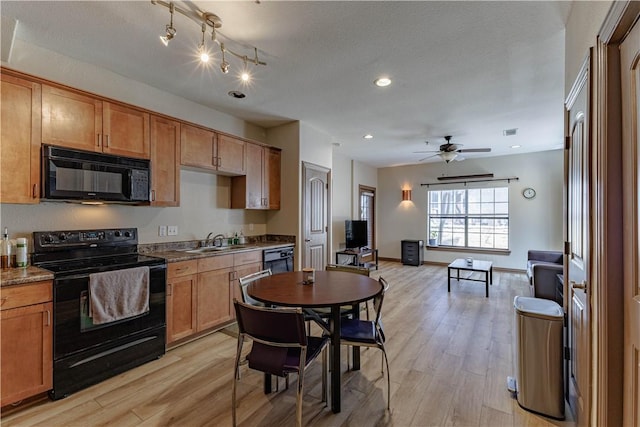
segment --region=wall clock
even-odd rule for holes
[[[533,199],[536,195],[536,191],[532,188],[528,188],[530,187],[526,188],[522,191],[523,196],[527,199]]]

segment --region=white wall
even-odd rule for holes
[[[384,168],[378,169],[378,248],[380,257],[400,259],[401,251],[400,241],[404,239],[418,239],[427,242],[426,219],[427,187],[419,184],[438,182],[436,177],[485,173],[493,173],[496,178],[517,176],[520,180],[509,183],[501,182],[473,185],[480,186],[509,186],[510,213],[510,255],[426,250],[424,255],[425,261],[448,263],[456,258],[469,256],[493,261],[496,267],[522,269],[526,268],[526,253],[528,249],[545,249],[562,250],[562,234],[563,212],[562,202],[563,182],[563,150],[537,153],[477,159],[468,159],[463,162],[453,162],[449,164],[442,162],[399,167]],[[520,193],[526,187],[533,187],[538,194],[534,200],[525,200]],[[401,202],[401,189],[412,189],[412,202]],[[464,188],[456,185],[431,187],[435,189],[454,188]]]
[[[259,235],[267,232],[267,217],[264,211],[229,210],[229,178],[202,172],[183,170],[181,174],[181,206],[176,208],[160,208],[121,206],[82,206],[63,203],[44,202],[37,205],[0,204],[0,224],[9,228],[11,237],[31,237],[31,231],[94,228],[138,227],[141,243],[178,241],[204,238],[209,231],[225,233],[243,229],[246,235]],[[234,117],[202,106],[83,62],[16,40],[11,57],[11,63],[2,65],[27,73],[192,122],[240,136],[263,141],[267,138],[264,130]],[[159,225],[179,225],[179,236],[157,237]],[[249,224],[253,224],[253,231],[249,230]]]
[[[612,4],[613,1],[606,0],[602,1],[574,1],[572,5],[569,17],[566,25],[565,40],[565,94],[567,94],[571,88],[590,47],[595,46],[597,34]]]
[[[332,176],[332,216],[330,229],[332,233],[332,240],[331,255],[332,259],[336,251],[341,249],[340,244],[344,242],[344,221],[353,218],[352,213],[353,188],[352,183],[352,160],[341,155],[334,150]]]

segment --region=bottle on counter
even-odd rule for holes
[[[8,229],[6,226],[4,229],[3,238],[1,246],[0,265],[2,269],[10,268],[14,265],[11,264],[13,252],[11,243],[8,238]]]
[[[238,238],[239,244],[243,245],[246,244],[246,239],[244,235],[242,229]]]
[[[238,245],[239,243],[238,233],[236,231],[234,234],[233,243],[234,245]]]
[[[26,268],[28,265],[28,257],[27,238],[18,238],[16,245],[16,267],[22,268]]]

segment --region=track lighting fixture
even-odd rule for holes
[[[203,63],[207,63],[209,60],[209,55],[206,48],[205,41],[205,35],[207,27],[205,23],[203,21],[202,26],[202,40],[199,46],[198,47],[198,54],[200,59]]]
[[[222,25],[222,20],[214,13],[200,11],[194,4],[188,11],[177,6],[172,2],[167,2],[160,0],[151,0],[152,5],[160,5],[168,8],[170,12],[170,23],[166,26],[164,35],[160,36],[162,42],[166,47],[172,39],[176,36],[176,30],[173,25],[173,16],[175,11],[187,17],[201,26],[202,36],[201,41],[197,47],[197,55],[203,63],[209,62],[211,58],[210,52],[207,48],[205,41],[205,36],[208,28],[211,28],[211,43],[219,43],[221,54],[221,61],[219,65],[220,71],[224,74],[228,74],[232,66],[226,59],[225,54],[229,54],[244,62],[242,71],[239,75],[243,82],[248,82],[251,78],[247,66],[250,61],[255,65],[261,65],[266,66],[267,64],[259,59],[257,47],[253,47],[254,53],[252,58],[234,51],[225,46],[225,43],[218,40],[218,34],[226,38],[223,34],[216,32]]]
[[[160,35],[160,39],[165,46],[168,46],[170,40],[174,38],[176,34],[176,30],[173,26],[173,21],[174,7],[173,3],[170,3],[169,10],[170,8],[170,24],[167,25],[165,31],[165,35],[161,36]]]

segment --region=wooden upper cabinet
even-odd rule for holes
[[[181,153],[180,162],[182,165],[214,170],[216,169],[215,156],[215,148],[216,134],[210,130],[185,124],[181,125]]]
[[[278,210],[281,206],[281,150],[269,147],[265,147],[265,160],[266,162],[264,183],[267,201],[267,205],[268,209]]]
[[[216,149],[217,167],[218,172],[226,172],[230,174],[245,174],[247,170],[245,162],[245,152],[247,144],[245,141],[222,134],[218,134]]]
[[[43,84],[42,91],[42,143],[84,150],[148,159],[150,154],[149,135],[149,114],[140,110],[100,100],[88,95],[49,86]]]
[[[151,115],[150,119],[151,149],[151,206],[179,206],[180,202],[180,122]]]
[[[107,102],[103,102],[103,152],[113,154],[131,157],[136,157],[150,159],[150,117],[149,113],[117,104]]]
[[[251,143],[247,143],[246,153],[247,175],[232,178],[231,199],[231,208],[256,209],[264,210],[269,209],[280,209],[280,179],[281,155],[280,150]]]
[[[1,94],[0,106],[1,110],[0,143],[0,203],[39,203],[41,120],[41,85],[3,73],[0,74]]]

